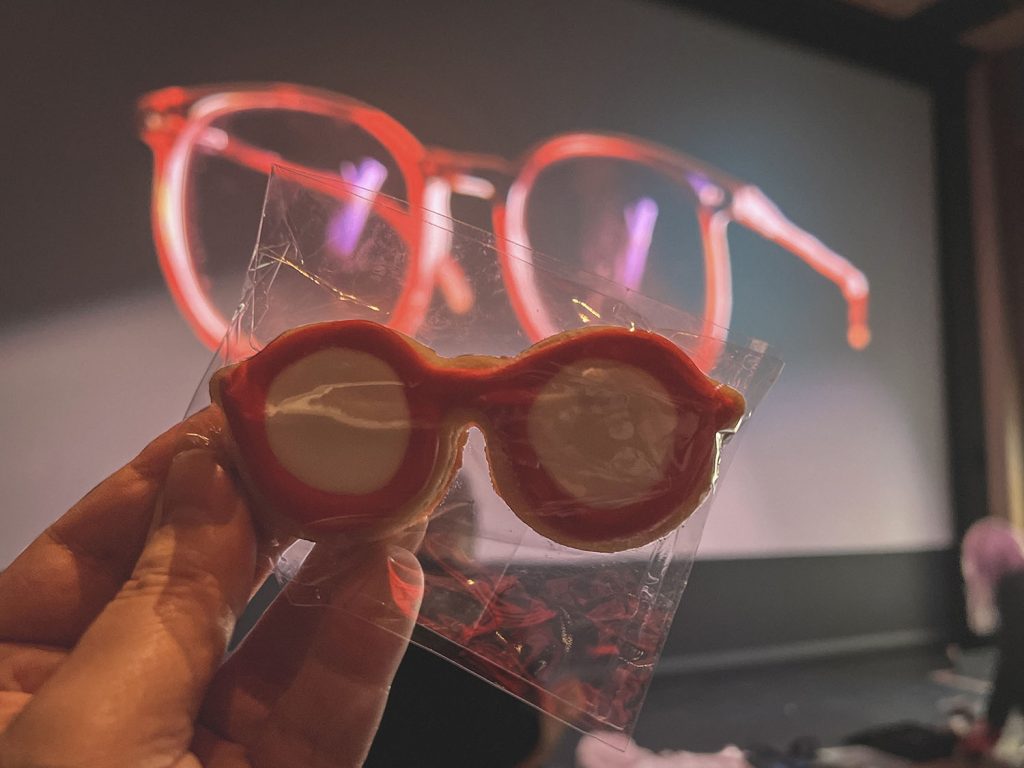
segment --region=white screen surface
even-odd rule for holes
[[[761,187],[785,213],[858,266],[871,280],[872,344],[860,353],[845,345],[845,307],[837,289],[786,251],[736,227],[730,229],[735,293],[734,329],[775,345],[788,367],[741,437],[707,527],[700,556],[733,557],[934,549],[951,543],[940,339],[930,104],[926,91],[843,62],[662,5],[622,0],[465,4],[452,0],[421,7],[395,0],[346,5],[336,18],[288,10],[288,23],[256,15],[230,42],[218,34],[207,51],[203,39],[167,49],[166,84],[258,77],[316,84],[358,97],[392,113],[425,143],[515,156],[538,140],[562,131],[595,130],[629,133],[688,153]],[[2,566],[52,519],[182,413],[208,359],[163,297],[136,293],[0,331],[6,371],[0,386],[11,406],[0,413],[0,431],[9,437],[0,456],[0,484],[13,500],[0,556]],[[142,87],[131,85],[106,133],[134,149],[129,106]],[[145,179],[133,178],[141,196],[111,221],[148,219]],[[91,269],[90,244],[79,242],[67,252],[68,271]],[[128,70],[141,65],[116,46],[108,52]],[[118,254],[126,261],[155,258],[151,252]],[[81,194],[82,206],[103,196]],[[111,216],[102,205],[88,216]],[[251,64],[227,67],[221,59]],[[214,56],[227,45],[232,56]]]

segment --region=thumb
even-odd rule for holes
[[[67,659],[10,726],[0,744],[10,756],[23,754],[42,764],[109,765],[172,765],[185,755],[192,738],[193,723],[206,687],[223,656],[232,628],[249,595],[255,573],[257,544],[249,514],[231,479],[210,450],[191,450],[178,455],[171,464],[152,533],[129,580],[89,627]]]

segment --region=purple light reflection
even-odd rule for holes
[[[341,178],[348,183],[368,193],[366,197],[355,197],[351,203],[340,204],[328,224],[328,241],[339,256],[349,257],[353,254],[365,228],[374,199],[381,189],[388,175],[387,168],[374,158],[363,158],[357,166],[350,162],[342,162],[339,168]]]
[[[628,235],[624,250],[618,261],[616,272],[616,282],[632,290],[638,290],[643,278],[654,228],[659,211],[657,203],[652,198],[642,197],[626,208],[624,214]]]

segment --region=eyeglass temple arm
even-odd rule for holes
[[[848,310],[847,338],[851,348],[862,349],[868,345],[871,335],[868,323],[869,284],[865,275],[849,261],[833,251],[815,237],[792,222],[754,185],[743,185],[733,191],[730,209],[734,220],[762,236],[782,246],[800,258],[812,268],[838,286],[847,304]]]

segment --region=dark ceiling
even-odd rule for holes
[[[890,19],[906,21],[912,25],[922,25],[936,29],[965,46],[976,50],[996,52],[1019,47],[1024,43],[1024,3],[1005,0],[998,2],[984,2],[980,0],[846,0],[849,4]]]
[[[1006,51],[1024,46],[1024,0],[662,0],[676,6],[695,10],[764,32],[770,33],[916,81],[933,84],[966,60],[984,53]]]
[[[1002,50],[1017,47],[1024,43],[1024,4],[1018,0],[844,0],[849,4],[892,20],[946,37],[950,41],[978,50]]]

